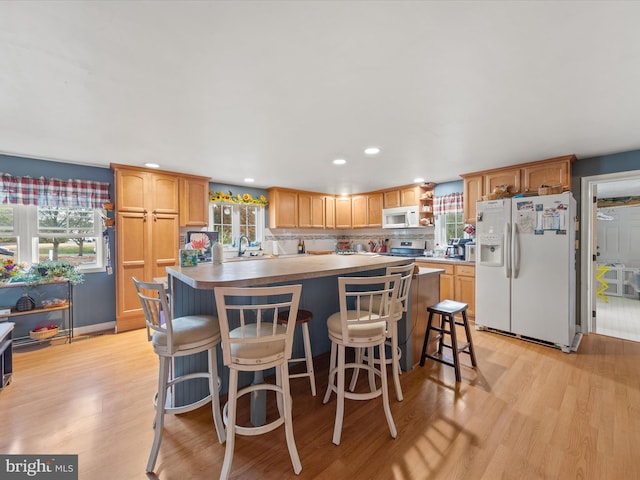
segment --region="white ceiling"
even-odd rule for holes
[[[438,183],[459,179],[458,174],[574,153],[582,158],[640,148],[640,2],[594,1],[431,2],[407,1],[244,1],[240,2],[0,1],[0,152],[92,165],[159,163],[163,169],[205,175],[220,183],[242,184],[245,177],[255,177],[255,187],[283,186],[332,193],[354,193],[410,183],[418,176]],[[371,144],[383,148],[378,157],[367,157],[362,150]],[[330,162],[339,156],[348,162],[340,168]]]

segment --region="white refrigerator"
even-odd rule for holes
[[[523,338],[555,345],[567,352],[578,347],[574,339],[576,332],[576,284],[575,233],[576,203],[570,192],[564,194],[504,199],[476,202],[476,328],[486,327],[517,335]]]

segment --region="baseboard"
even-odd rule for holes
[[[74,332],[74,336],[87,335],[109,331],[115,332],[116,322],[112,321],[113,322],[105,322],[97,324],[87,326],[79,327],[74,327],[73,332]]]

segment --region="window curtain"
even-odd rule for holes
[[[109,188],[110,184],[96,181],[75,179],[65,180],[53,178],[52,179],[13,176],[9,174],[2,174],[0,185],[0,203],[58,207],[97,208],[102,208],[104,204],[110,202]]]
[[[433,204],[434,208],[434,214],[441,214],[463,212],[463,193],[452,193],[447,195],[439,196],[434,196],[434,200]]]

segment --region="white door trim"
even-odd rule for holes
[[[581,277],[580,281],[581,295],[581,306],[580,313],[582,333],[590,333],[592,329],[592,312],[596,310],[593,301],[593,294],[595,274],[592,259],[594,252],[592,239],[595,232],[594,217],[591,213],[592,205],[592,199],[597,184],[613,182],[623,180],[640,180],[640,170],[626,171],[585,177],[581,177],[581,211],[580,215],[583,225],[581,229]]]

